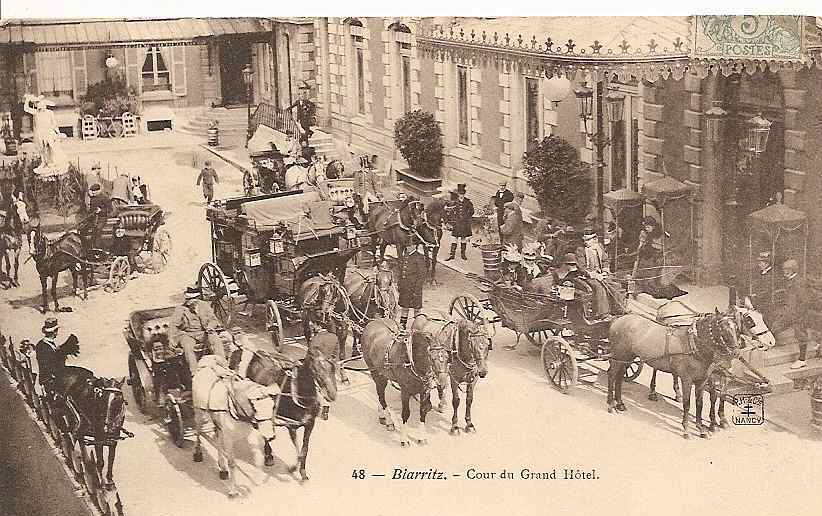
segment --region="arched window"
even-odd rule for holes
[[[412,78],[412,55],[410,39],[411,29],[398,21],[389,25],[388,30],[392,33],[396,46],[396,55],[395,60],[396,66],[397,88],[395,93],[401,101],[394,104],[394,108],[401,110],[402,114],[412,110],[412,90],[411,86]]]
[[[356,113],[363,115],[366,113],[365,82],[365,44],[363,35],[365,30],[362,21],[356,18],[346,18],[343,23],[348,26],[351,37],[352,59],[351,64],[353,71],[354,85],[355,91],[351,92],[356,99]]]

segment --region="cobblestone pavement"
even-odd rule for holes
[[[120,445],[115,476],[128,516],[199,516],[270,513],[402,516],[428,510],[444,514],[646,514],[687,515],[706,511],[719,514],[816,514],[822,498],[815,481],[822,456],[820,444],[771,426],[735,427],[706,439],[682,439],[679,409],[668,398],[655,403],[646,400],[649,371],[624,389],[628,412],[617,416],[606,413],[602,374],[595,383],[582,383],[564,396],[548,385],[537,355],[524,343],[515,352],[501,349],[515,340],[512,332],[499,330],[489,361],[489,375],[477,385],[473,419],[479,433],[454,437],[448,435],[452,409],[428,415],[429,445],[401,449],[396,432],[391,434],[378,424],[373,383],[365,373],[352,373],[352,384],[341,388],[328,421],[320,421],[312,437],[307,467],[313,479],[301,485],[288,471],[296,456],[285,432],[280,432],[273,448],[280,461],[270,468],[254,467],[247,447],[239,442],[240,473],[237,478],[246,493],[238,499],[227,499],[225,483],[218,479],[215,450],[207,445],[205,463],[192,463],[192,444],[178,450],[170,441],[160,421],[137,413],[134,403],[129,404],[126,425],[136,436]],[[91,153],[85,157],[106,160],[140,174],[151,186],[155,201],[170,213],[167,225],[174,243],[171,265],[163,274],[140,276],[118,293],[92,292],[88,300],[62,298],[75,311],[59,315],[62,337],[74,332],[80,338],[82,354],[70,362],[87,367],[104,376],[127,376],[127,346],[123,338],[123,325],[130,311],[178,304],[184,287],[192,283],[201,264],[210,259],[210,240],[192,159],[198,148],[194,147]],[[40,289],[31,262],[21,266],[22,288],[0,292],[0,322],[4,332],[16,338],[39,338],[43,317],[34,308],[39,302]],[[464,276],[440,267],[441,288],[425,291],[426,306],[443,309],[456,294],[477,291]],[[216,196],[225,197],[240,192],[240,173],[217,162],[220,179]],[[237,334],[265,345],[260,312],[254,318],[238,317]],[[447,480],[393,480],[395,470],[426,471],[445,471]],[[565,469],[596,470],[591,480],[563,480]],[[522,480],[521,470],[551,473],[556,468],[558,480]],[[389,388],[389,404],[397,413],[400,395]],[[670,394],[670,376],[661,376],[661,392]],[[499,479],[502,469],[514,474],[514,480]],[[67,276],[60,281],[62,296],[67,296]],[[495,479],[475,479],[477,471]],[[412,401],[412,422],[418,407]],[[366,479],[356,478],[361,469]]]

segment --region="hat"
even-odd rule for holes
[[[42,333],[51,333],[56,332],[59,328],[58,322],[56,318],[51,317],[47,318],[42,329]]]
[[[758,254],[758,260],[763,261],[770,261],[770,252],[766,251],[763,251]]]
[[[466,192],[466,184],[460,183],[461,184],[457,184],[457,194],[465,194]]]
[[[515,199],[524,199],[525,195],[524,193],[520,192],[516,192],[514,195]]]
[[[586,241],[591,240],[596,238],[597,236],[593,228],[587,227],[583,230],[583,240]]]
[[[524,249],[522,252],[522,258],[525,260],[535,260],[537,259],[537,255],[535,251],[535,250],[528,248],[530,249]]]
[[[192,287],[187,287],[185,293],[185,297],[188,301],[188,299],[192,299],[199,298],[201,293],[201,289],[200,288],[195,286],[190,286]]]
[[[206,159],[204,162],[205,167],[206,166],[210,166],[212,165],[212,161],[210,159]]]
[[[507,187],[507,180],[501,180],[497,182],[500,187]]]
[[[782,266],[783,270],[799,271],[799,265],[797,261],[797,260],[791,258],[785,261]]]
[[[98,183],[93,183],[89,188],[89,193],[90,195],[94,195],[98,194],[101,190],[101,185]]]
[[[563,257],[562,263],[565,264],[570,264],[577,265],[577,259],[575,254],[573,253],[566,253]]]

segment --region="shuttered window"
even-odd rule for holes
[[[458,114],[459,144],[464,145],[470,145],[469,112],[468,93],[468,71],[466,67],[457,66],[457,92]]]
[[[531,152],[538,142],[540,135],[539,91],[539,80],[535,78],[525,78],[525,83],[526,131],[526,152]]]
[[[171,90],[171,76],[170,71],[162,54],[158,47],[149,47],[146,53],[141,72],[142,76],[142,91]]]
[[[71,55],[71,51],[57,51],[53,52],[40,52],[36,53],[37,59],[38,81],[39,93],[56,96],[62,94],[69,95],[73,95],[73,80],[72,76],[73,72]]]
[[[411,111],[411,58],[408,56],[401,56],[401,78],[403,106],[403,112],[405,113]]]

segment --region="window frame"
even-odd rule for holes
[[[73,96],[74,90],[74,67],[71,51],[50,51],[48,52],[38,52],[36,62],[38,77],[38,89],[40,94],[64,95]],[[59,83],[55,79],[54,73],[52,73],[51,78],[47,80],[46,70],[53,72],[59,72],[63,66],[68,75],[58,77]],[[50,83],[50,90],[43,87],[48,80]]]
[[[400,55],[400,85],[402,102],[401,102],[403,113],[409,112],[413,109],[412,94],[412,65],[411,56],[401,54]]]
[[[357,113],[364,116],[366,112],[365,85],[365,52],[363,48],[359,46],[354,46],[355,52],[355,64],[357,107]]]
[[[456,97],[457,119],[457,143],[463,146],[470,147],[471,143],[470,102],[470,76],[469,67],[462,65],[456,65]]]
[[[542,120],[540,105],[540,79],[526,76],[524,79],[524,86],[523,90],[524,98],[524,137],[525,143],[524,147],[526,152],[531,152],[541,138],[542,132],[541,128]],[[528,87],[533,84],[533,106],[530,101],[532,97]],[[536,134],[532,135],[532,127]],[[530,112],[533,107],[533,114]]]
[[[173,91],[171,75],[171,69],[158,45],[148,47],[144,61],[141,67],[141,84],[143,92],[156,91]],[[152,72],[147,72],[143,71],[146,61],[151,55],[152,63]],[[159,84],[158,80],[161,75],[167,75],[168,81],[166,85]],[[158,70],[158,61],[157,56],[159,55],[165,66],[165,70]],[[146,80],[150,75],[153,82],[149,85],[146,84]],[[161,86],[168,86],[166,88]]]

